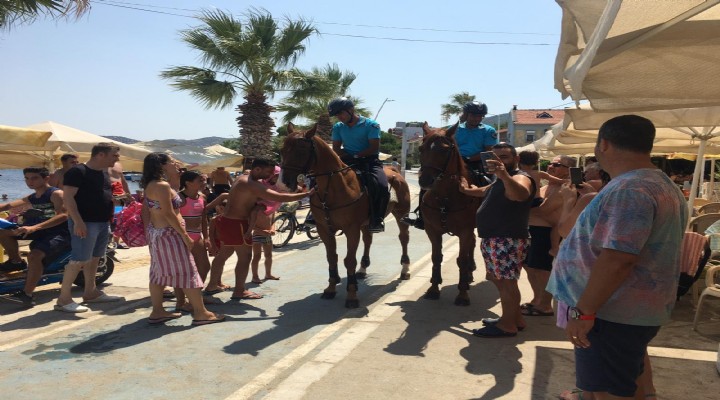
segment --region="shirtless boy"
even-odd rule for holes
[[[215,226],[221,246],[226,247],[232,247],[236,252],[238,259],[235,270],[236,284],[231,299],[255,299],[263,297],[245,289],[245,283],[249,270],[252,254],[252,239],[246,238],[245,233],[248,229],[248,222],[251,213],[258,201],[262,199],[283,202],[296,201],[313,194],[314,190],[303,193],[280,193],[265,186],[258,180],[270,178],[274,173],[275,163],[266,159],[254,159],[249,175],[242,175],[237,179],[229,193],[227,206],[224,211],[223,215],[218,216],[215,221]]]
[[[226,171],[224,167],[217,167],[210,175],[210,179],[212,183],[213,187],[213,192],[217,195],[224,193],[229,192],[232,184],[233,184],[233,179],[228,171]]]
[[[63,178],[65,173],[71,168],[79,163],[77,155],[72,153],[66,153],[61,156],[60,161],[61,159],[62,168],[56,169],[49,179],[49,185],[62,189],[63,187]]]

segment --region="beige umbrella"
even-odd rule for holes
[[[0,125],[0,148],[8,146],[27,146],[36,148],[44,146],[53,132],[45,131],[27,129],[3,125]]]
[[[51,121],[41,123],[32,125],[26,128],[53,132],[45,146],[45,151],[53,156],[47,156],[48,160],[52,160],[59,157],[63,153],[74,153],[78,155],[81,162],[87,161],[90,157],[91,150],[94,145],[101,142],[110,142],[115,144],[120,147],[120,160],[125,171],[141,171],[144,157],[151,152],[141,148],[115,141],[87,132]],[[28,153],[38,157],[42,156],[37,152]]]

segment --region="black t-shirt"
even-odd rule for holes
[[[534,181],[527,173],[519,170],[507,171],[512,177],[518,174],[526,176],[532,181],[532,189],[529,197],[523,201],[513,201],[506,198],[504,182],[498,179],[494,182],[488,191],[476,214],[476,221],[478,237],[483,238],[497,237],[510,238],[529,238],[528,223],[531,203],[535,196],[537,188]]]
[[[109,222],[112,217],[114,209],[112,198],[111,186],[107,170],[95,170],[86,166],[85,164],[78,164],[66,172],[64,176],[63,184],[66,186],[78,187],[78,191],[74,198],[77,204],[78,211],[84,222]]]

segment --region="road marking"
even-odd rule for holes
[[[388,305],[406,300],[427,283],[426,276],[418,272],[432,266],[430,262],[432,254],[430,251],[411,266],[411,279],[398,286],[394,292],[382,297],[369,311],[367,316],[360,321],[344,318],[326,327],[299,347],[295,349],[251,381],[226,398],[226,400],[245,399],[252,397],[262,390],[267,389],[270,384],[289,368],[293,367],[328,338],[352,322],[354,323],[349,329],[336,338],[313,359],[302,364],[288,377],[275,387],[265,398],[272,399],[298,399],[303,397],[308,387],[313,383],[321,379],[339,362],[343,360],[354,348],[365,340],[384,321],[401,307]],[[445,243],[443,253],[448,254],[451,247],[456,255],[459,250],[457,237],[453,237]]]

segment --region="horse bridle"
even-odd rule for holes
[[[330,186],[330,181],[332,176],[345,171],[351,168],[351,166],[346,166],[336,170],[320,173],[306,174],[310,171],[310,167],[313,163],[313,161],[317,161],[317,154],[315,144],[313,138],[298,138],[298,140],[310,143],[310,156],[303,167],[290,166],[282,164],[282,168],[297,171],[302,174],[307,178],[312,178],[322,176],[328,176],[325,192],[325,196],[321,198],[319,192],[315,191],[315,195],[320,199],[320,208],[324,210],[325,219],[329,229],[332,231],[332,225],[330,222],[330,211],[339,209],[350,206],[360,200],[365,194],[365,190],[363,190],[357,198],[346,204],[332,208],[328,206],[326,201]]]
[[[433,186],[446,177],[446,172],[453,154],[453,149],[457,147],[453,141],[444,136],[439,136],[437,140],[441,140],[450,147],[445,148],[447,155],[442,169],[432,165],[426,166],[422,166],[422,168],[430,168],[439,172],[439,173],[433,180]],[[423,199],[423,203],[428,207],[440,211],[441,219],[441,226],[444,232],[448,233],[449,235],[453,235],[447,226],[447,220],[449,212],[455,212],[462,211],[472,204],[472,200],[462,208],[450,211],[447,203],[449,199],[446,197],[444,198],[437,198],[443,205],[439,207],[435,207],[428,204]],[[459,174],[457,175],[449,175],[448,177],[452,180],[459,180]]]
[[[452,156],[452,151],[456,146],[456,144],[445,136],[438,136],[437,140],[441,140],[449,146],[446,150],[446,157],[442,169],[432,165],[426,166],[422,166],[422,168],[429,168],[439,172],[439,174],[433,179],[433,184],[440,180],[444,178]],[[454,179],[457,177],[453,174],[450,179]]]

